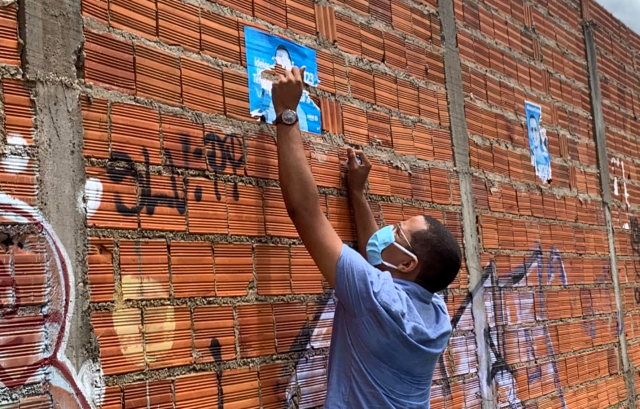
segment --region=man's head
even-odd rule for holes
[[[433,293],[443,290],[454,280],[458,273],[461,265],[461,252],[460,247],[450,231],[440,222],[434,218],[426,215],[412,217],[394,226],[394,235],[396,243],[415,255],[415,258],[395,246],[389,246],[382,251],[382,258],[390,264],[397,266],[397,269],[389,269],[393,277],[416,282],[429,291]]]
[[[538,122],[534,115],[530,115],[528,122],[529,122],[529,127],[534,146],[534,148],[538,148],[540,146],[541,140],[539,127]]]
[[[276,50],[274,58],[276,63],[285,69],[290,70],[293,66],[289,52],[285,46],[279,45]]]

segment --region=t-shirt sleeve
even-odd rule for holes
[[[379,300],[394,298],[395,287],[390,273],[382,271],[372,266],[358,253],[344,244],[337,266],[336,275],[335,294],[350,316],[357,318],[376,311],[380,311],[381,307]]]

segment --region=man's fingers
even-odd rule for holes
[[[297,80],[303,83],[304,81],[304,73],[306,69],[306,66],[302,66],[299,70],[297,70],[296,76],[296,80]]]
[[[359,150],[356,152],[357,154],[361,160],[362,164],[366,166],[370,166],[371,164],[363,150]]]
[[[348,158],[348,167],[351,168],[356,168],[357,166],[356,158],[354,150],[352,148],[348,148],[347,150]]]
[[[287,79],[292,81],[295,80],[295,76],[292,71],[293,70],[287,70]],[[297,67],[293,67],[294,70]]]

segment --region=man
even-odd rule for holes
[[[274,61],[286,70],[290,70],[294,67],[288,49],[283,45],[278,45],[275,52]]]
[[[530,115],[528,119],[528,124],[530,139],[531,161],[536,170],[536,174],[546,181],[551,178],[550,169],[550,161],[548,149],[548,139],[546,136],[546,132],[544,129],[540,129],[539,121],[534,115]]]
[[[529,130],[531,137],[532,144],[531,142],[532,159],[533,165],[547,165],[548,153],[548,147],[547,149],[548,142],[542,138],[540,128],[537,120],[534,115],[530,115],[528,120],[529,126]]]
[[[349,150],[349,172],[348,185],[355,218],[360,254],[344,245],[319,206],[318,190],[307,161],[295,112],[303,89],[304,68],[292,67],[273,84],[273,100],[277,118],[277,145],[280,183],[286,208],[303,242],[320,271],[335,291],[337,303],[330,349],[326,408],[428,408],[432,378],[437,360],[445,348],[451,332],[450,320],[444,301],[435,293],[449,286],[457,274],[461,263],[460,248],[448,229],[434,218],[419,216],[379,230],[364,194],[364,186],[371,166],[364,153]]]

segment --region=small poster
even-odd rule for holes
[[[295,66],[299,67],[306,66],[304,81],[307,85],[315,87],[319,83],[315,50],[303,46],[290,41],[250,27],[245,26],[245,37],[246,55],[249,83],[249,99],[251,116],[271,124],[276,120],[276,114],[273,106],[271,91],[272,81],[263,77],[263,72],[274,70],[276,63],[286,69],[290,69]],[[297,111],[301,131],[319,134],[321,133],[321,114],[319,108],[310,97],[307,91],[303,92]]]
[[[527,120],[527,124],[531,159],[531,163],[535,168],[536,175],[545,183],[551,181],[551,169],[549,151],[549,144],[545,129],[541,128],[541,106],[531,102],[525,101],[525,111]]]

